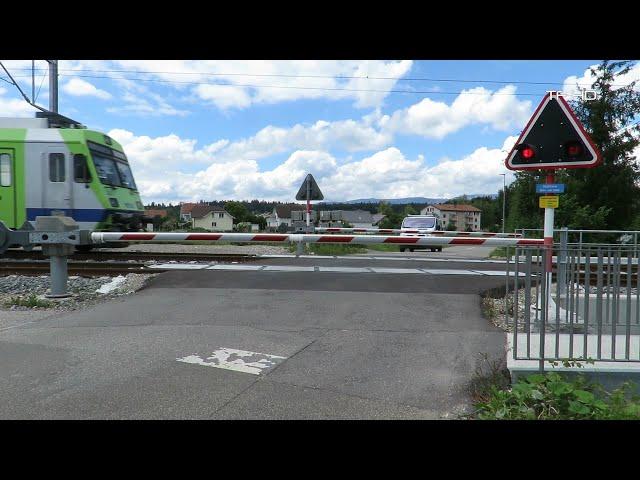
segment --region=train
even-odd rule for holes
[[[0,219],[9,229],[21,229],[28,222],[34,225],[37,216],[60,214],[71,217],[78,223],[80,228],[98,231],[139,231],[154,221],[147,216],[124,149],[116,140],[101,132],[88,129],[82,124],[61,115],[50,112],[37,112],[35,118],[0,118]]]

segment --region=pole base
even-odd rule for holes
[[[72,297],[72,294],[67,294],[45,294],[44,296],[45,298],[56,299],[63,299],[67,298]]]

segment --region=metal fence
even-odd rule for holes
[[[515,247],[515,255],[511,265],[513,282],[511,291],[507,290],[505,297],[505,314],[513,333],[512,350],[514,360],[539,360],[541,370],[545,362],[552,360],[587,360],[613,362],[640,362],[640,296],[638,290],[638,257],[634,246],[605,245],[601,246],[566,246],[554,245],[553,251],[535,246]],[[550,284],[543,269],[549,253],[555,256]]]

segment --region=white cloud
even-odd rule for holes
[[[469,125],[478,124],[486,124],[498,131],[506,131],[525,124],[531,114],[531,101],[520,101],[515,95],[516,87],[508,85],[495,92],[492,92],[482,87],[465,90],[449,105],[444,102],[434,101],[427,98],[405,109],[398,110],[389,116],[383,116],[379,122],[382,127],[391,131],[406,134],[415,134],[430,138],[440,139]]]
[[[327,199],[342,200],[364,197],[393,198],[410,196],[449,197],[466,193],[496,193],[502,186],[501,173],[507,173],[507,181],[513,180],[513,174],[504,168],[504,159],[517,137],[509,136],[500,148],[481,147],[461,159],[443,159],[435,165],[427,165],[422,154],[414,159],[407,158],[397,147],[388,147],[364,157],[337,159],[327,151],[320,149],[299,149],[292,152],[284,162],[269,170],[261,169],[256,159],[248,155],[234,157],[224,154],[228,143],[224,139],[198,149],[195,140],[183,139],[175,135],[155,138],[139,136],[124,130],[112,130],[108,134],[123,144],[129,158],[144,201],[183,201],[205,199],[262,199],[292,201],[306,173],[313,173]],[[182,167],[187,164],[203,167],[194,173],[186,173]]]
[[[581,92],[581,89],[591,89],[591,87],[596,78],[596,76],[591,73],[591,68],[597,69],[598,65],[593,65],[589,68],[585,69],[584,73],[579,77],[574,75],[566,78],[563,83],[562,92],[567,96],[580,96]],[[621,85],[626,85],[634,81],[640,81],[640,62],[636,62],[627,73],[616,78],[614,85],[614,89]],[[637,85],[636,89],[640,89],[640,85]]]
[[[303,99],[352,100],[357,108],[379,107],[397,81],[411,69],[413,61],[258,61],[126,60],[106,63],[81,61],[65,62],[64,67],[77,71],[81,69],[113,71],[99,74],[117,78],[138,73],[138,77],[164,81],[163,85],[179,91],[189,91],[195,100],[203,100],[221,109],[244,108],[254,104],[272,104]],[[362,76],[381,77],[376,79],[348,78]],[[139,80],[138,84],[154,85]],[[118,73],[112,70],[126,70]]]
[[[29,104],[23,99],[19,98],[8,98],[5,96],[8,92],[4,87],[0,87],[0,111],[3,117],[32,117],[37,110]]]
[[[90,96],[105,100],[112,98],[112,95],[106,91],[97,88],[92,84],[79,78],[73,78],[63,85],[62,90],[66,93],[73,96]]]

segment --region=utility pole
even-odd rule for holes
[[[505,233],[505,222],[506,202],[506,174],[502,173],[504,174],[498,174],[503,176],[503,203],[502,222],[502,233]]]
[[[49,110],[54,113],[58,113],[58,60],[47,60],[49,67]]]

